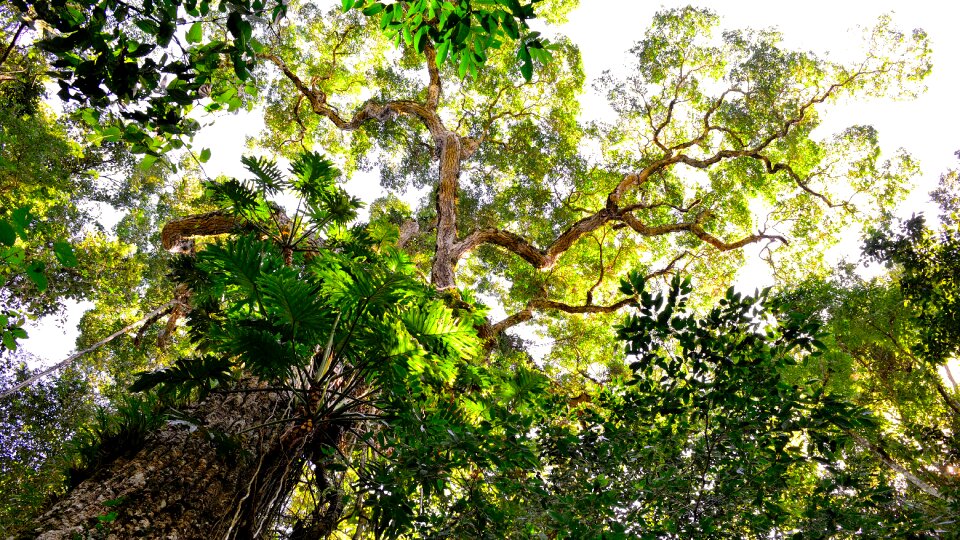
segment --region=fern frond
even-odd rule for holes
[[[291,181],[291,187],[307,200],[313,200],[321,196],[335,186],[337,180],[342,173],[328,159],[316,152],[304,152],[295,158],[291,164],[291,171],[295,174],[295,179]]]
[[[195,389],[199,389],[201,399],[209,390],[229,381],[231,377],[230,373],[233,366],[229,359],[212,356],[205,356],[192,359],[186,358],[177,360],[171,367],[153,371],[140,373],[130,389],[133,392],[140,392],[156,388],[160,396],[184,397],[188,395]]]
[[[320,288],[301,279],[290,268],[282,268],[269,275],[261,275],[257,282],[263,293],[264,306],[268,313],[292,328],[295,333],[304,331],[315,332],[320,330],[325,318],[325,310],[316,295]]]
[[[263,192],[269,195],[274,195],[280,191],[286,184],[283,174],[277,166],[275,161],[260,157],[243,156],[240,161],[255,177],[253,181]]]
[[[232,211],[236,213],[241,214],[252,211],[260,204],[261,200],[260,196],[246,183],[233,179],[223,180],[225,181],[207,182],[206,187],[208,195],[213,202],[223,209]]]
[[[201,268],[224,277],[226,283],[238,286],[247,298],[245,303],[252,303],[261,298],[261,292],[257,280],[265,273],[272,271],[280,265],[279,261],[270,257],[271,244],[248,235],[235,238],[223,243],[213,244],[198,255],[198,263]]]
[[[459,359],[468,358],[478,354],[480,350],[480,341],[475,331],[469,324],[455,318],[451,310],[440,302],[434,301],[420,309],[411,309],[402,314],[401,318],[406,328],[422,345],[426,349],[437,356],[444,357],[454,356]]]
[[[301,364],[301,357],[297,355],[294,343],[281,341],[280,337],[266,325],[244,325],[231,328],[229,339],[225,341],[225,345],[229,348],[229,352],[242,358],[247,368],[255,375],[264,379],[285,379],[290,373],[291,367]]]

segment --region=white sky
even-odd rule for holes
[[[878,128],[882,146],[889,153],[902,146],[919,159],[923,172],[913,193],[900,213],[907,216],[921,207],[943,171],[958,164],[952,153],[960,147],[960,140],[955,135],[960,125],[960,108],[957,103],[960,87],[960,3],[919,0],[908,2],[885,0],[862,1],[826,0],[807,0],[802,2],[738,1],[728,0],[695,4],[711,8],[721,16],[725,27],[779,28],[788,46],[841,58],[860,42],[857,26],[871,26],[881,14],[889,13],[898,27],[908,30],[918,27],[927,31],[933,46],[933,72],[927,80],[928,91],[917,100],[909,102],[876,101],[842,106],[824,115],[826,130],[835,131],[852,124],[870,124]],[[688,2],[650,2],[642,0],[581,0],[582,6],[571,15],[570,22],[560,30],[580,46],[589,82],[603,71],[620,69],[625,62],[627,49],[642,36],[654,12],[661,8],[682,7]],[[245,137],[256,135],[263,122],[254,114],[219,118],[214,126],[196,138],[197,148],[212,147],[214,159],[205,167],[209,174],[244,174],[238,159],[246,150]],[[71,309],[62,328],[50,319],[28,329],[31,337],[23,342],[26,349],[49,362],[59,361],[72,351],[81,309]],[[369,202],[381,194],[376,175],[362,175],[350,182],[346,189]],[[854,257],[859,241],[852,237],[843,247]],[[595,96],[586,96],[587,112],[594,106],[602,106],[602,100]]]

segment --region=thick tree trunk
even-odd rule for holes
[[[213,394],[189,412],[201,425],[173,421],[148,438],[144,446],[129,458],[118,458],[68,493],[38,520],[32,536],[43,539],[61,539],[94,537],[186,539],[257,538],[265,534],[299,477],[307,435],[303,427],[275,421],[289,416],[289,400],[272,392],[251,391],[225,395]],[[238,443],[235,447],[223,442],[231,437]]]
[[[456,202],[463,150],[461,138],[455,133],[448,131],[437,141],[440,147],[439,182],[436,202],[437,220],[437,235],[435,255],[431,275],[432,284],[438,289],[442,290],[456,287],[455,274],[456,259],[454,255],[454,250],[457,239],[456,216]]]

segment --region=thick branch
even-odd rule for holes
[[[344,117],[333,107],[327,103],[327,97],[325,93],[309,86],[276,55],[269,53],[264,53],[259,56],[269,61],[278,67],[288,80],[292,82],[299,92],[307,98],[314,112],[328,119],[338,128],[344,131],[352,131],[357,129],[366,122],[372,120],[384,120],[395,114],[403,114],[416,117],[421,120],[435,138],[440,137],[445,131],[438,115],[426,105],[411,100],[400,100],[379,104],[372,101],[366,101],[349,119]],[[439,96],[439,85],[437,91]]]
[[[437,228],[436,250],[431,275],[433,285],[439,289],[455,288],[455,266],[459,257],[455,257],[456,247],[457,190],[463,157],[461,139],[456,133],[447,131],[438,141],[440,148],[439,181],[436,198]]]
[[[427,65],[429,77],[426,106],[432,111],[436,111],[438,107],[442,89],[439,71],[436,61],[436,51],[429,39],[427,40],[424,49],[425,60]]]
[[[21,22],[18,27],[13,36],[10,43],[6,48],[0,57],[0,67],[6,61],[9,55],[14,48],[19,37],[23,30],[26,28],[27,24],[26,22]]]
[[[484,326],[479,329],[479,333],[480,337],[488,341],[495,337],[510,327],[523,323],[531,319],[533,315],[533,309],[528,307],[494,324]]]
[[[623,214],[617,218],[628,225],[643,236],[655,236],[684,231],[688,232],[721,251],[727,251],[740,248],[746,245],[763,240],[776,240],[785,244],[789,243],[784,236],[761,233],[749,235],[739,240],[731,242],[726,242],[712,235],[703,229],[702,222],[709,214],[702,211],[693,222],[679,223],[657,226],[647,226],[630,213]]]
[[[485,229],[472,232],[456,245],[453,251],[453,257],[457,260],[480,245],[486,243],[500,246],[516,254],[538,269],[545,269],[551,267],[559,256],[568,249],[583,236],[597,229],[612,219],[616,215],[605,208],[596,213],[580,220],[573,224],[565,231],[545,250],[538,249],[525,239],[517,234],[496,229]]]
[[[163,248],[170,252],[179,252],[183,253],[192,251],[192,244],[188,238],[195,236],[209,236],[232,233],[241,228],[241,224],[230,214],[220,211],[192,216],[168,222],[163,228],[161,235]]]
[[[539,269],[550,268],[562,254],[583,236],[611,221],[616,221],[624,223],[643,236],[657,236],[680,232],[688,232],[721,251],[733,250],[761,240],[776,240],[788,244],[787,239],[782,236],[763,233],[752,234],[734,242],[726,242],[712,235],[703,229],[702,223],[710,214],[702,211],[694,221],[654,226],[646,225],[630,212],[623,210],[615,211],[605,208],[590,216],[579,220],[565,231],[545,250],[539,249],[518,234],[496,229],[486,229],[475,231],[467,236],[455,246],[453,253],[454,259],[458,260],[467,253],[482,244],[492,244],[507,249]]]
[[[482,327],[479,332],[481,337],[489,341],[500,333],[511,327],[527,321],[531,319],[535,310],[541,311],[552,310],[572,314],[605,313],[615,312],[637,301],[637,297],[627,297],[608,305],[594,305],[590,294],[585,305],[572,305],[543,298],[535,298],[529,301],[524,309],[496,323]],[[668,274],[673,271],[677,263],[690,253],[684,252],[673,259],[668,265],[645,276],[647,280]]]

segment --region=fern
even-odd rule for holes
[[[341,174],[328,159],[315,152],[305,152],[294,159],[290,167],[296,178],[291,184],[298,193],[308,200],[313,200],[321,196],[335,186],[336,180]]]
[[[441,303],[434,301],[423,308],[410,310],[402,314],[401,318],[406,328],[422,345],[425,349],[438,356],[444,357],[471,358],[480,352],[480,342],[476,335],[476,331],[468,324],[455,318],[451,310]]]
[[[257,283],[263,294],[264,307],[270,315],[277,318],[292,329],[295,334],[300,330],[306,330],[312,332],[318,331],[325,318],[322,305],[316,297],[320,287],[301,280],[290,268],[281,268],[268,275],[263,275],[258,278]]]
[[[261,200],[259,196],[249,185],[235,179],[228,179],[228,180],[216,182],[210,182],[206,184],[206,189],[208,197],[216,204],[222,208],[240,214],[248,213],[252,211],[259,205]]]
[[[232,364],[227,358],[212,356],[205,356],[194,359],[178,359],[172,367],[153,371],[140,373],[129,389],[133,392],[141,392],[155,388],[160,396],[176,398],[189,396],[194,390],[199,390],[201,400],[211,389],[230,381]]]
[[[266,328],[256,325],[233,326],[230,333],[230,339],[224,343],[229,348],[229,352],[242,358],[247,369],[256,376],[266,380],[284,380],[290,375],[292,366],[302,364],[301,357],[297,352],[295,343],[285,341],[281,341],[278,335]]]
[[[259,303],[262,297],[258,280],[264,275],[272,272],[281,266],[282,262],[276,256],[272,245],[268,242],[256,239],[249,234],[223,243],[214,244],[206,248],[199,256],[199,266],[209,273],[221,276],[225,284],[238,286],[241,293],[241,304],[252,304]]]
[[[255,177],[253,181],[266,195],[275,195],[286,186],[282,173],[276,165],[275,161],[260,157],[242,156],[241,162]]]

